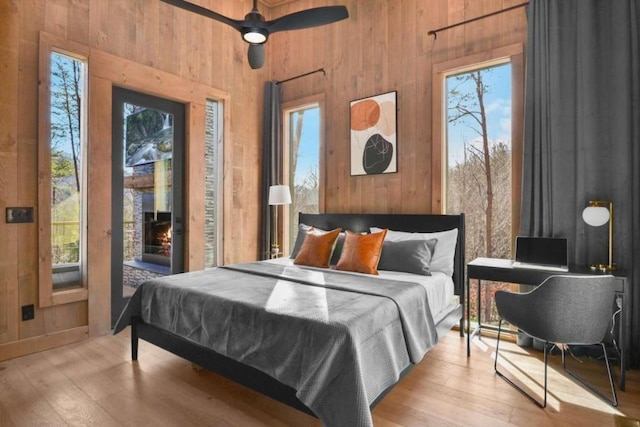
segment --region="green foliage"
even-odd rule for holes
[[[52,244],[53,264],[74,262],[78,262],[79,258],[80,226],[80,198],[78,193],[74,191],[74,188],[66,186],[66,191],[71,193],[68,197],[58,202],[52,209],[52,230],[51,228]]]
[[[52,253],[54,261],[53,264],[60,264],[75,263],[79,262],[79,244],[78,240],[73,242],[63,243],[62,246],[54,243],[52,246]]]
[[[69,177],[73,176],[74,172],[73,161],[61,151],[57,150],[52,150],[51,155],[51,168],[52,180]]]

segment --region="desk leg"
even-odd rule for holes
[[[478,316],[476,329],[473,334],[477,333],[478,335],[479,340],[481,340],[481,312],[482,314],[481,305],[481,301],[482,297],[481,292],[482,292],[481,281],[479,278],[477,281],[478,284],[477,289],[477,316]]]

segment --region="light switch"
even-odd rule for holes
[[[6,207],[6,223],[30,223],[34,222],[33,207]]]

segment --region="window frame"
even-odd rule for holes
[[[523,132],[524,112],[524,58],[522,44],[518,43],[432,65],[432,78],[432,163],[432,212],[442,214],[446,212],[446,179],[447,151],[445,144],[447,122],[446,92],[446,78],[451,75],[475,69],[507,62],[511,64],[511,94],[511,136],[512,148],[511,195],[512,199],[511,220],[512,252],[515,238],[519,231],[522,176]]]
[[[283,184],[291,186],[290,177],[290,146],[291,142],[290,137],[290,114],[296,111],[318,106],[319,110],[319,155],[318,176],[319,180],[318,209],[321,214],[325,211],[325,191],[326,185],[325,162],[325,119],[324,115],[325,107],[324,94],[317,94],[295,100],[289,101],[282,104],[282,131],[283,157],[282,162]],[[290,224],[289,220],[290,216],[290,205],[284,205],[283,214],[281,218],[281,224],[278,225],[282,231],[281,244],[281,253],[290,253]]]
[[[88,134],[89,82],[89,57],[90,49],[84,45],[41,32],[39,39],[39,81],[38,104],[38,239],[39,307],[49,307],[88,299],[87,276],[87,190],[88,166],[87,162]],[[81,107],[81,126],[80,135],[81,139],[82,173],[80,233],[80,265],[81,287],[53,291],[51,233],[51,118],[51,53],[58,53],[83,62],[83,90],[84,98]]]

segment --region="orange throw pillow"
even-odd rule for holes
[[[341,256],[336,266],[337,270],[351,271],[374,275],[378,274],[377,268],[380,258],[383,243],[387,230],[385,229],[378,233],[366,234],[357,234],[347,230]]]
[[[321,233],[313,229],[309,230],[297,255],[294,260],[294,264],[301,265],[324,268],[328,268],[330,259],[333,251],[336,240],[342,229],[338,228],[327,232],[323,231]]]

